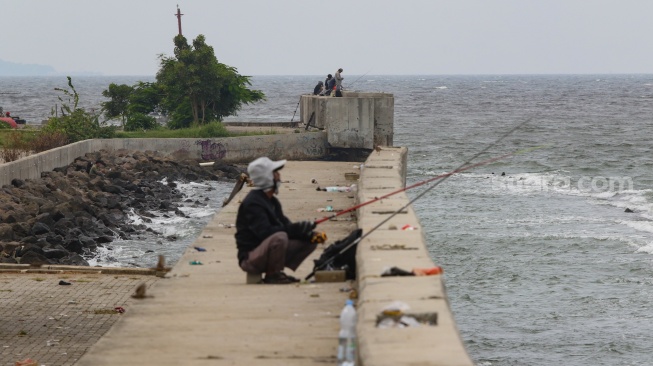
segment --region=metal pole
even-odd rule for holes
[[[178,4],[177,6],[177,13],[175,15],[178,19],[178,29],[179,35],[182,35],[181,18],[182,15],[185,15],[180,13],[180,10]]]

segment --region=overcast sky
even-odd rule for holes
[[[343,66],[347,74],[511,74],[604,73],[653,73],[653,0],[309,0],[109,0],[0,0],[0,13],[3,19],[0,34],[0,59],[16,63],[49,65],[59,72],[96,72],[106,75],[154,75],[158,69],[158,54],[172,55],[173,39],[177,32],[176,5],[181,7],[183,34],[190,40],[203,33],[220,62],[237,68],[243,75],[322,75]]]

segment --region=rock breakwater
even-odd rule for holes
[[[146,219],[153,211],[164,212],[169,215],[186,216],[179,208],[186,195],[177,188],[176,182],[221,181],[235,181],[245,170],[244,166],[215,164],[209,167],[200,167],[197,161],[176,161],[157,152],[146,152],[119,150],[114,152],[102,151],[87,154],[78,158],[72,164],[42,173],[40,179],[25,180],[15,179],[0,189],[0,263],[24,263],[36,265],[51,264],[88,265],[84,257],[116,239],[129,239],[152,229],[130,223],[128,213],[132,211]]]

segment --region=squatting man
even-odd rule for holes
[[[317,242],[310,242],[314,234],[315,222],[301,221],[293,223],[284,215],[280,202],[276,197],[281,180],[279,171],[284,167],[287,160],[273,161],[266,157],[262,157],[250,162],[247,170],[250,178],[253,183],[253,188],[246,196],[239,207],[236,222],[237,231],[235,236],[238,252],[238,260],[240,268],[246,272],[256,274],[266,273],[262,283],[271,284],[286,284],[299,282],[299,279],[284,273],[283,269],[287,267],[295,271],[299,266],[317,247]]]

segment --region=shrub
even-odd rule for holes
[[[27,146],[30,151],[37,153],[49,150],[55,148],[63,146],[69,143],[68,137],[64,134],[60,132],[54,131],[42,131],[27,141]]]
[[[141,113],[134,113],[129,115],[126,122],[124,127],[125,131],[149,130],[158,128],[159,126],[155,118]]]
[[[0,153],[0,157],[6,162],[14,161],[27,154],[28,149],[22,134],[17,131],[12,131],[5,135],[3,148]]]
[[[221,137],[225,137],[229,136],[229,133],[223,124],[217,121],[214,121],[207,124],[203,125],[199,128],[199,137],[204,138]]]

